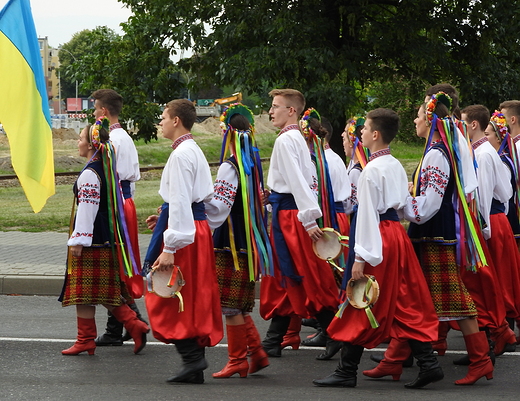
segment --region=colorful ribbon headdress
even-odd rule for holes
[[[238,168],[240,187],[243,203],[244,222],[246,227],[246,242],[248,250],[248,264],[250,280],[254,281],[260,275],[274,275],[273,254],[267,231],[267,214],[263,202],[263,191],[264,187],[262,166],[254,135],[254,115],[248,107],[238,102],[229,106],[220,117],[222,131],[224,135],[220,160],[221,164],[227,157],[233,147]],[[230,125],[230,118],[236,114],[240,114],[248,119],[250,126],[248,130],[243,131],[237,130]],[[230,232],[230,242],[235,268],[239,271],[238,258],[234,240],[230,215],[228,221]]]
[[[490,124],[493,126],[495,133],[501,144],[498,152],[500,156],[505,156],[508,164],[510,165],[516,186],[514,193],[514,197],[517,215],[520,223],[520,182],[519,178],[520,170],[520,161],[517,149],[510,134],[505,115],[497,110],[491,115]]]
[[[100,136],[100,130],[105,129],[108,134],[110,124],[108,118],[102,116],[93,124],[89,132],[90,140],[96,151],[93,157],[100,154],[107,184],[107,200],[109,213],[108,215],[111,245],[114,256],[118,261],[122,272],[129,277],[140,274],[139,266],[136,262],[135,252],[132,248],[124,214],[123,198],[116,166],[116,151],[110,140],[103,142]]]
[[[350,140],[353,145],[353,149],[351,157],[353,160],[355,155],[356,156],[363,169],[366,165],[369,158],[367,149],[363,147],[362,143],[359,138],[355,133],[358,127],[362,127],[365,123],[365,118],[359,115],[351,118],[347,123],[347,127],[346,127]]]
[[[414,184],[414,194],[419,194],[420,188],[420,170],[424,157],[431,147],[433,135],[438,132],[447,151],[455,181],[455,195],[453,201],[457,231],[457,255],[458,263],[469,270],[476,271],[487,263],[482,244],[482,237],[479,233],[480,228],[474,214],[471,211],[466,200],[464,189],[462,158],[460,152],[458,136],[459,132],[452,116],[440,117],[435,113],[438,101],[451,110],[452,101],[449,95],[443,92],[438,92],[424,105],[427,122],[431,127],[422,158],[415,175]]]
[[[313,130],[311,126],[311,120],[315,119],[321,122],[321,115],[313,108],[309,108],[304,113],[300,121],[300,128],[308,144],[311,156],[315,162],[318,182],[318,199],[320,207],[322,211],[322,217],[318,219],[318,225],[322,228],[327,227],[331,227],[338,230],[338,227],[334,202],[334,196],[327,162],[324,151],[323,137],[320,139]]]

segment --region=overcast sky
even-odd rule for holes
[[[38,36],[43,37],[47,36],[50,46],[56,47],[69,41],[74,33],[78,32],[84,29],[92,29],[98,26],[107,26],[121,35],[122,31],[118,24],[125,22],[132,13],[116,0],[30,0],[33,15]],[[4,7],[8,0],[0,0],[0,9]]]

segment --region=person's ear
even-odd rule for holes
[[[515,124],[517,121],[517,120],[516,116],[511,116],[510,121],[511,121],[511,125]]]

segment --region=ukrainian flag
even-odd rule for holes
[[[0,12],[0,119],[9,140],[12,164],[33,210],[36,214],[43,208],[48,198],[55,193],[51,121],[50,118],[47,93],[39,47],[29,0],[10,0]]]

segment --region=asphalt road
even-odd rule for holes
[[[207,349],[207,356],[210,366],[206,372],[204,385],[169,385],[164,380],[180,369],[181,362],[174,346],[162,344],[151,338],[141,355],[134,355],[132,342],[121,347],[97,347],[95,356],[62,356],[60,351],[72,345],[76,334],[74,307],[62,308],[54,297],[20,296],[0,296],[0,400],[210,400],[214,401],[257,400],[282,400],[286,401],[319,400],[448,400],[517,400],[520,394],[520,352],[507,354],[497,359],[493,381],[482,379],[472,386],[455,386],[452,381],[465,376],[467,368],[453,365],[452,360],[459,357],[464,347],[460,333],[451,331],[449,337],[450,352],[439,358],[445,373],[445,379],[419,390],[404,389],[403,384],[414,379],[418,372],[417,366],[405,369],[400,381],[395,382],[388,378],[375,380],[364,377],[360,371],[376,366],[369,358],[371,351],[367,350],[363,356],[358,375],[358,387],[346,389],[313,387],[312,379],[326,376],[334,370],[338,362],[337,357],[330,361],[317,361],[313,358],[319,353],[319,349],[301,348],[297,350],[284,350],[282,358],[271,358],[271,366],[248,378],[212,379],[211,373],[220,370],[227,360],[226,338],[218,347]],[[99,332],[104,328],[106,313],[103,307],[98,307],[97,319]],[[267,324],[256,313],[254,317],[262,336],[267,328]],[[302,328],[302,338],[312,333],[312,329]],[[143,302],[139,300],[140,309],[144,311]]]

